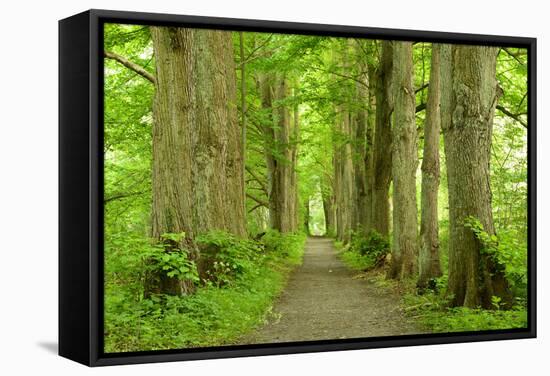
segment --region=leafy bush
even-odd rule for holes
[[[299,265],[301,262],[303,248],[306,237],[303,233],[282,234],[276,230],[268,230],[262,237],[260,241],[268,255],[282,257],[286,259],[294,265]]]
[[[353,269],[360,270],[367,270],[381,266],[390,250],[389,241],[372,229],[366,236],[363,232],[356,232],[352,233],[350,245],[346,250],[346,247],[341,255],[344,262]]]
[[[160,272],[165,273],[168,277],[175,278],[182,280],[190,280],[196,285],[199,281],[198,273],[196,264],[189,256],[189,251],[181,246],[182,242],[185,237],[185,233],[168,233],[161,235],[162,243],[151,241],[150,248],[149,246],[142,256],[149,258],[152,262],[146,263],[146,269],[153,273]]]
[[[496,264],[502,267],[504,271],[508,281],[514,290],[515,294],[521,297],[525,297],[527,285],[527,251],[525,242],[521,242],[516,235],[502,230],[499,236],[488,234],[484,229],[482,224],[477,218],[470,216],[465,219],[464,225],[472,230],[475,236],[482,245],[482,252],[490,256]]]
[[[527,325],[527,312],[525,308],[519,305],[510,310],[500,310],[498,299],[493,299],[493,304],[496,309],[492,310],[477,308],[475,309],[463,307],[459,307],[449,308],[447,299],[442,295],[431,292],[420,295],[409,294],[405,296],[405,311],[408,315],[416,318],[431,331],[440,333],[445,332],[455,332],[520,328],[525,328]]]
[[[204,273],[206,277],[203,282],[209,283],[213,283],[219,286],[231,284],[237,277],[253,270],[258,259],[263,256],[261,246],[252,240],[240,239],[233,235],[223,231],[212,231],[197,237],[196,241],[201,251],[201,262],[205,267]]]
[[[200,286],[193,295],[173,296],[159,294],[144,298],[142,284],[148,259],[161,249],[151,244],[149,240],[128,234],[107,238],[106,255],[108,259],[106,274],[105,327],[105,352],[116,352],[156,350],[190,347],[213,346],[236,343],[240,337],[265,321],[270,311],[273,301],[283,288],[288,272],[301,261],[305,236],[301,234],[285,235],[270,231],[261,241],[242,240],[224,232],[213,232],[199,236],[195,241],[201,250],[212,255],[219,265],[223,264],[226,268],[211,270],[217,282],[206,283]],[[172,260],[167,260],[165,265],[171,265]]]
[[[371,230],[365,238],[362,232],[356,232],[352,235],[351,244],[351,248],[355,250],[362,255],[368,255],[377,260],[385,257],[389,253],[390,249],[388,240],[374,230]]]

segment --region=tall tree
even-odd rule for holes
[[[186,233],[180,244],[169,244],[167,252],[177,248],[194,249],[193,240],[196,235],[215,229],[224,230],[240,236],[246,236],[242,181],[242,158],[241,139],[237,119],[236,104],[237,100],[236,79],[231,33],[227,32],[181,28],[151,27],[155,58],[157,62],[153,114],[153,175],[152,236],[160,240],[165,233]],[[152,280],[149,287],[151,291],[173,294],[181,294],[189,291],[191,285],[187,282],[161,275]]]
[[[240,70],[241,74],[240,77],[241,85],[240,89],[241,103],[241,144],[242,152],[241,150],[242,158],[242,170],[244,171],[246,167],[246,155],[247,133],[247,101],[246,97],[247,95],[246,74],[245,49],[245,37],[242,31],[239,34],[239,52]],[[246,194],[246,188],[245,175],[243,172],[242,177],[243,198]],[[246,210],[246,203],[243,199],[243,205],[245,205],[245,212]]]
[[[346,243],[350,241],[351,233],[355,228],[357,193],[354,174],[354,161],[355,151],[353,146],[356,134],[353,130],[355,119],[354,112],[352,108],[355,97],[355,81],[346,78],[338,88],[339,101],[336,107],[335,126],[336,131],[335,135],[336,147],[334,156],[336,164],[334,181],[337,186],[335,192],[339,193],[335,196],[337,219],[337,238]],[[353,63],[350,56],[351,40],[339,40],[336,48],[338,52],[334,57],[334,62],[341,72],[335,72],[335,74],[347,78],[351,77],[352,73],[351,67]]]
[[[356,40],[354,45],[355,49],[355,64],[358,68],[357,78],[355,83],[354,114],[353,118],[355,123],[352,131],[354,139],[353,145],[354,149],[353,160],[355,193],[353,230],[358,230],[367,231],[370,213],[372,209],[370,193],[368,186],[367,176],[369,168],[369,160],[367,150],[367,135],[370,130],[368,111],[369,101],[369,80],[366,60],[362,57],[363,47],[360,40]]]
[[[374,187],[374,136],[376,121],[376,65],[373,57],[367,61],[366,70],[367,68],[368,96],[368,104],[366,112],[367,120],[366,120],[365,159],[365,191],[366,213],[364,220],[364,229],[368,234],[374,227],[374,195],[373,191]],[[376,43],[371,41],[367,46],[367,52],[373,54],[376,47]]]
[[[424,128],[424,144],[422,165],[421,202],[421,217],[419,261],[419,277],[417,283],[418,288],[426,288],[428,281],[432,278],[441,276],[441,268],[439,254],[438,198],[439,180],[440,169],[439,164],[440,118],[440,44],[433,44],[430,68],[430,78]]]
[[[286,102],[290,95],[290,85],[285,73],[270,73],[261,75],[260,82],[262,106],[268,114],[268,119],[263,126],[264,140],[264,148],[268,177],[268,192],[270,216],[270,226],[283,233],[296,231],[298,223],[296,202],[297,198],[297,189],[295,165],[297,158],[297,144],[291,140],[299,138],[298,117],[295,112],[294,124],[291,123],[289,108]]]
[[[502,93],[496,79],[496,66],[497,48],[484,46],[444,45],[441,52],[442,71],[441,88],[442,95],[441,102],[442,124],[444,138],[448,180],[450,234],[449,239],[449,271],[448,292],[452,297],[452,306],[482,307],[491,308],[492,296],[499,296],[505,304],[510,302],[510,291],[504,273],[503,266],[497,264],[491,256],[483,252],[483,245],[476,237],[472,230],[465,225],[470,216],[478,220],[489,235],[495,235],[492,212],[490,178],[490,155],[494,113],[499,98]]]
[[[417,157],[415,109],[415,94],[413,86],[413,65],[412,42],[394,42],[393,49],[394,62],[393,69],[394,119],[392,153],[393,201],[393,237],[391,265],[388,276],[399,279],[410,276],[415,272],[415,263],[417,255],[417,224],[416,181]]]
[[[379,66],[376,73],[376,117],[375,124],[373,156],[372,205],[372,228],[385,237],[389,237],[389,219],[390,215],[389,198],[389,189],[391,181],[392,168],[391,141],[392,143],[391,128],[391,114],[393,110],[391,87],[393,64],[393,50],[391,41],[381,41],[381,54]]]
[[[323,208],[325,221],[325,228],[327,236],[335,236],[335,226],[336,218],[335,220],[334,200],[334,196],[332,193],[333,186],[331,181],[326,183],[322,180],[321,188],[321,192],[323,204]]]
[[[291,223],[292,231],[298,231],[298,219],[299,197],[297,165],[298,165],[298,157],[300,138],[300,118],[298,98],[298,88],[299,86],[297,78],[293,83],[293,98],[295,102],[293,105],[292,130],[291,128],[289,145],[290,153],[290,181],[291,207],[290,211],[292,225]],[[309,203],[307,207],[309,208]],[[309,217],[309,212],[307,214]]]

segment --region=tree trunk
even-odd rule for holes
[[[246,155],[247,133],[247,124],[246,120],[247,112],[247,104],[246,97],[247,93],[246,86],[246,66],[244,48],[244,33],[241,31],[239,34],[240,60],[241,80],[241,88],[240,92],[241,98],[241,134],[242,142],[241,140],[242,170],[244,171],[246,167]],[[246,190],[245,175],[243,172],[242,177],[242,183],[243,197],[246,197]],[[244,210],[246,211],[246,200],[243,199]]]
[[[374,193],[373,195],[374,181],[374,130],[376,122],[376,88],[375,84],[376,78],[375,68],[374,64],[367,64],[368,76],[368,100],[365,148],[366,147],[364,165],[365,163],[365,196],[366,208],[364,229],[365,233],[369,233],[373,228],[374,214],[373,209]]]
[[[297,195],[295,191],[297,187],[297,178],[295,174],[295,165],[297,158],[297,146],[291,141],[294,137],[298,137],[297,119],[295,119],[296,129],[291,128],[290,115],[287,106],[280,102],[289,96],[289,87],[287,79],[282,75],[266,75],[260,77],[260,84],[262,95],[262,107],[270,113],[270,120],[264,126],[264,146],[268,176],[269,205],[270,215],[270,227],[284,233],[296,231],[297,227],[296,205]]]
[[[392,168],[391,141],[392,143],[391,128],[391,114],[393,109],[391,87],[393,63],[393,50],[391,41],[382,41],[382,52],[380,60],[380,65],[377,72],[376,97],[376,117],[373,156],[373,197],[372,208],[373,218],[372,225],[373,229],[386,238],[389,236],[389,189],[391,180]]]
[[[338,240],[348,243],[350,239],[354,214],[353,206],[354,200],[353,190],[354,180],[353,175],[352,148],[350,142],[351,135],[350,118],[350,114],[343,105],[337,106],[336,130],[337,136],[335,141],[334,156],[334,189],[333,187],[336,209],[336,231]]]
[[[355,149],[353,145],[356,136],[352,130],[352,124],[355,125],[354,115],[352,109],[352,101],[355,100],[355,82],[348,80],[340,92],[341,102],[336,105],[335,128],[335,167],[334,171],[335,175],[334,181],[335,187],[335,200],[337,215],[337,236],[338,240],[348,243],[351,237],[351,232],[355,227],[355,215],[357,199],[354,174],[354,160]],[[351,40],[346,41],[340,41],[337,46],[339,54],[335,56],[335,62],[342,65],[343,74],[347,76],[351,74],[351,63],[349,55]]]
[[[276,127],[274,131],[277,153],[275,175],[276,175],[274,189],[276,192],[276,200],[275,205],[276,209],[280,214],[277,216],[280,221],[273,226],[282,233],[293,232],[294,230],[293,212],[294,196],[291,190],[292,162],[292,153],[290,145],[291,130],[290,119],[290,115],[287,106],[281,103],[275,103]],[[285,99],[289,96],[289,87],[287,79],[282,75],[278,75],[275,90],[275,101],[281,101]]]
[[[369,91],[369,83],[367,71],[367,65],[363,63],[364,59],[359,59],[358,65],[360,72],[356,86],[356,96],[355,100],[359,107],[356,111],[354,132],[354,141],[353,145],[354,149],[353,162],[354,169],[355,187],[354,218],[353,229],[366,232],[368,224],[368,218],[370,214],[371,204],[368,190],[367,177],[368,160],[367,153],[367,136],[369,125],[368,121]],[[356,54],[360,56],[362,49],[356,42]]]
[[[292,207],[290,211],[293,232],[298,230],[298,212],[299,205],[298,182],[297,166],[298,164],[298,149],[300,138],[300,130],[299,107],[298,103],[295,103],[293,111],[293,121],[289,148],[290,148],[291,157],[290,174],[290,193],[293,198],[291,204]],[[297,97],[298,86],[297,82],[294,82],[293,95]]]
[[[153,142],[153,177],[152,236],[159,240],[164,233],[186,233],[182,243],[171,247],[189,249],[194,258],[198,257],[192,241],[196,235],[215,229],[224,230],[240,236],[246,236],[243,189],[242,184],[242,154],[236,108],[237,97],[235,67],[231,34],[227,32],[179,28],[153,27],[151,30],[156,61],[156,90],[154,103]],[[160,275],[154,277],[147,288],[148,292],[159,292],[171,294],[186,294],[191,288],[189,281],[182,281]]]
[[[304,223],[304,230],[307,236],[311,235],[310,234],[309,224],[310,212],[310,202],[309,198],[310,197],[306,198],[304,206],[305,211],[304,214],[304,220],[303,225]]]
[[[422,167],[421,204],[421,217],[419,267],[419,278],[416,286],[421,289],[426,288],[430,279],[441,276],[441,270],[439,254],[438,203],[439,173],[440,173],[439,160],[440,120],[440,45],[433,43],[430,70],[430,74],[424,131],[424,145]]]
[[[413,86],[413,59],[411,42],[394,42],[393,50],[394,62],[393,69],[394,119],[392,155],[393,197],[393,237],[391,265],[388,276],[392,278],[400,279],[411,276],[415,271],[417,251],[417,224],[416,181],[417,158],[415,110],[415,94]]]
[[[490,176],[490,152],[494,112],[501,92],[496,79],[496,66],[497,48],[481,46],[443,45],[441,53],[442,66],[441,87],[442,96],[441,101],[442,127],[444,135],[448,182],[450,234],[449,239],[449,269],[448,292],[452,297],[451,306],[458,306],[491,308],[491,296],[498,296],[508,305],[511,301],[511,295],[502,265],[497,265],[490,256],[482,252],[483,246],[471,230],[465,226],[465,220],[471,216],[480,221],[488,235],[495,235],[492,214]]]
[[[322,186],[321,191],[323,203],[323,207],[325,222],[325,231],[327,236],[335,236],[335,215],[333,201],[334,199],[332,194],[328,188],[324,188],[324,190]]]
[[[342,200],[342,174],[341,172],[342,168],[341,164],[342,155],[341,148],[338,144],[338,140],[335,138],[333,138],[333,156],[332,160],[333,164],[333,174],[334,172],[332,189],[333,193],[333,204],[335,217],[334,225],[335,235],[337,240],[342,240],[343,236],[343,227],[344,221],[343,217]]]
[[[277,191],[274,187],[278,184],[276,181],[276,159],[273,151],[276,146],[275,137],[275,130],[273,104],[273,91],[274,79],[273,75],[267,74],[263,74],[258,77],[259,88],[261,93],[261,102],[262,108],[267,114],[267,121],[262,125],[263,141],[263,146],[267,169],[267,184],[269,207],[269,224],[270,228],[275,228],[280,222],[279,218],[281,213],[277,210]]]

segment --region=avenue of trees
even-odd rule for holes
[[[282,252],[278,263],[288,256],[285,247],[298,249],[303,239],[299,234],[332,236],[347,251],[366,258],[373,249],[377,252],[376,266],[385,268],[386,278],[399,281],[413,281],[419,292],[438,288],[450,307],[521,309],[526,300],[527,196],[527,51],[514,48],[393,41],[107,24],[105,32],[105,154],[106,321],[107,338],[117,325],[135,320],[122,311],[139,309],[143,317],[156,314],[159,302],[169,307],[178,297],[198,299],[205,288],[225,288],[239,283],[239,274],[263,265],[256,253]],[[140,348],[138,343],[119,345],[121,338],[135,335],[135,327],[113,339],[112,351]],[[148,349],[172,345],[151,342]],[[143,323],[142,336],[149,330]]]

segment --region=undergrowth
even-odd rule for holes
[[[482,241],[486,248],[486,252],[491,252],[498,261],[506,266],[506,275],[516,298],[514,306],[510,309],[502,309],[499,297],[493,297],[493,309],[458,307],[449,307],[450,297],[446,292],[447,282],[447,274],[432,280],[431,288],[419,292],[414,278],[398,281],[387,279],[384,262],[386,255],[390,252],[389,244],[376,233],[370,233],[367,237],[360,233],[353,233],[349,244],[336,241],[335,246],[342,261],[351,269],[364,272],[368,280],[379,288],[392,290],[401,296],[401,311],[409,318],[417,322],[425,332],[441,333],[507,329],[527,327],[526,291],[525,284],[526,266],[516,254],[526,252],[514,243],[509,242],[505,236],[489,238],[477,222],[470,220],[468,226],[474,229],[475,234]]]
[[[353,270],[364,271],[370,270],[382,266],[386,257],[390,251],[389,242],[377,232],[373,230],[366,234],[360,231],[351,233],[351,240],[349,245],[345,246],[341,243],[335,243],[336,248],[341,250],[340,257],[345,264]]]
[[[183,296],[156,294],[144,299],[143,283],[147,256],[151,251],[150,241],[126,235],[124,239],[110,237],[106,245],[107,267],[106,273],[105,326],[105,352],[126,352],[223,345],[232,343],[267,319],[274,299],[283,290],[289,270],[301,263],[305,238],[302,234],[283,235],[274,231],[269,231],[258,241],[243,240],[222,232],[207,233],[196,240],[203,249],[216,248],[215,258],[212,263],[216,277],[196,281],[197,287],[195,294]]]
[[[520,302],[511,309],[504,310],[499,307],[498,299],[493,299],[494,309],[490,309],[459,307],[449,307],[449,299],[441,292],[436,292],[432,291],[419,295],[415,292],[413,288],[406,292],[403,299],[405,313],[410,317],[416,319],[431,332],[439,333],[507,329],[527,327],[527,311],[525,306]]]

